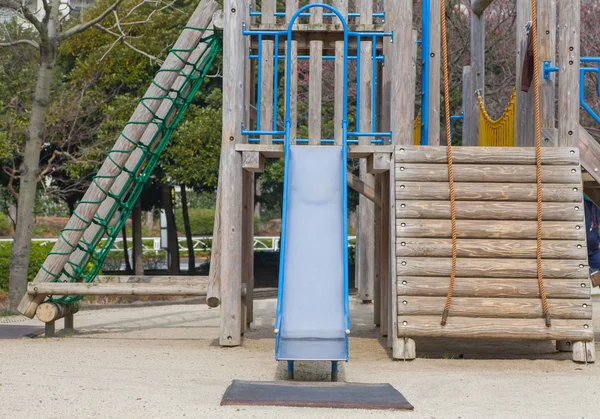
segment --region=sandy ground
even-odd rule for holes
[[[341,378],[350,382],[391,383],[416,407],[414,412],[366,411],[257,407],[220,407],[219,403],[225,390],[233,379],[270,381],[285,378],[285,365],[274,361],[274,341],[272,335],[275,300],[256,301],[256,320],[242,347],[224,349],[217,346],[219,311],[200,306],[169,306],[80,312],[75,319],[78,334],[54,339],[24,338],[0,341],[0,418],[27,418],[41,416],[49,418],[237,418],[412,418],[600,418],[600,409],[595,401],[600,391],[600,364],[582,365],[570,361],[570,354],[557,354],[551,342],[477,341],[473,342],[439,341],[418,341],[419,359],[411,362],[392,361],[372,322],[372,307],[352,301],[353,330],[350,361],[341,368]],[[297,380],[326,380],[329,368],[328,364],[308,363],[297,366]],[[0,325],[38,328],[40,323],[19,318],[0,318]]]

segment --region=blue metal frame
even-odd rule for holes
[[[284,266],[285,260],[287,229],[287,214],[289,187],[289,165],[291,142],[291,100],[286,100],[284,159],[284,183],[282,213],[282,227],[280,249],[280,267]],[[349,302],[348,275],[348,257],[347,234],[348,230],[347,183],[345,170],[343,169],[340,180],[343,193],[342,200],[343,204],[342,213],[342,229],[343,233],[341,238],[342,244],[344,265],[343,269],[344,275],[344,314],[346,321],[346,332],[350,331]],[[320,7],[330,11],[338,17],[344,29],[344,57],[348,57],[348,41],[350,32],[343,16],[334,7],[324,4],[315,3],[304,6],[297,11],[288,24],[287,41],[286,74],[291,74],[292,32],[293,23],[306,11],[314,7]],[[348,90],[348,60],[345,58],[343,67],[344,77],[343,94],[342,147],[342,154],[343,168],[347,164],[348,146],[347,140],[348,134],[347,108]],[[278,298],[275,329],[280,332],[282,323],[282,305],[284,282],[284,270],[280,268],[279,277]],[[286,80],[286,97],[291,98],[291,84]],[[279,351],[280,339],[279,332],[276,339],[276,355]],[[348,346],[348,332],[345,337]]]
[[[450,132],[450,140],[451,142],[454,136],[454,122],[459,121],[459,120],[464,122],[464,113],[461,113],[461,115],[454,115],[450,117],[451,121]]]
[[[550,61],[544,61],[543,64],[543,76],[544,80],[550,80],[551,73],[554,72],[558,72],[560,68],[552,66]]]
[[[581,105],[592,117],[596,122],[600,124],[600,117],[588,104],[585,99],[585,77],[586,73],[596,73],[600,79],[600,57],[581,57],[581,63],[594,64],[597,66],[595,67],[580,67],[580,101]],[[600,96],[600,80],[598,85],[598,95]]]
[[[262,11],[252,11],[252,5],[250,5],[250,17],[262,17]],[[373,18],[380,18],[385,20],[386,16],[385,12],[372,13]],[[360,18],[361,14],[359,13],[348,13],[348,18]],[[274,15],[276,17],[285,17],[287,16],[285,12],[275,12]],[[323,17],[334,17],[339,16],[335,13],[323,13]],[[302,13],[298,16],[303,18],[310,17],[310,13]],[[312,5],[317,7],[317,4]]]

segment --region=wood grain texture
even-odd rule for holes
[[[537,278],[497,278],[475,277],[473,278],[461,278],[455,283],[454,297],[514,298],[540,298],[540,293]],[[397,295],[402,296],[416,296],[447,297],[450,276],[438,277],[425,277],[403,276],[397,282]],[[549,278],[544,281],[548,298],[569,299],[591,299],[591,293],[590,280],[556,278]]]
[[[581,9],[580,0],[562,0],[560,4],[559,31],[559,91],[558,95],[560,99],[558,103],[559,121],[559,146],[577,147],[579,142],[579,123],[580,105],[579,94],[580,72],[580,33]]]
[[[455,203],[456,219],[489,220],[537,220],[537,202],[497,202],[459,201]],[[404,219],[451,219],[450,201],[422,201],[400,200],[396,210],[397,217]],[[584,221],[584,209],[582,203],[546,202],[542,204],[542,216],[544,221]]]
[[[579,125],[579,147],[581,155],[581,164],[585,169],[593,178],[596,182],[600,183],[600,145],[583,126]]]
[[[322,98],[323,76],[323,41],[310,41],[310,48],[309,75],[309,115],[308,128],[309,134],[308,138],[311,145],[319,145],[322,138]],[[323,24],[323,10],[320,6],[310,9],[310,20],[311,24]],[[316,0],[311,0],[311,3],[320,3]]]
[[[169,283],[65,283],[55,282],[35,284],[32,283],[28,284],[28,293],[31,295],[46,295],[67,296],[90,295],[128,295],[149,296],[153,295],[164,296],[206,296],[208,288],[208,281],[203,282],[187,283],[183,282]]]
[[[537,200],[537,189],[535,184],[502,184],[494,183],[490,184],[484,183],[455,183],[454,188],[456,201],[526,201],[531,202]],[[396,200],[403,200],[413,199],[418,200],[450,200],[449,183],[437,182],[396,182]],[[582,202],[582,185],[578,184],[542,184],[542,197],[544,202],[569,202],[578,203]]]
[[[283,99],[286,101],[291,99],[290,108],[291,113],[290,118],[291,122],[290,133],[290,139],[294,145],[297,135],[297,108],[298,86],[298,42],[293,40],[292,43],[292,50],[290,54],[291,58],[291,74],[286,74],[286,82],[290,82],[290,98],[286,97]],[[299,7],[299,0],[288,0],[285,2],[286,8],[286,21],[289,22],[297,11]],[[286,54],[287,57],[287,42],[285,42]]]
[[[540,83],[539,88],[541,126],[545,128],[554,128],[556,123],[555,106],[556,96],[555,81],[552,75],[550,80],[544,80],[543,75],[543,62],[546,61],[550,62],[552,66],[556,66],[556,54],[557,0],[549,0],[537,3],[538,15],[538,29],[537,33],[538,37],[538,51],[539,67],[538,71]]]
[[[536,167],[532,165],[504,165],[482,164],[453,164],[455,182],[502,183],[536,183]],[[448,182],[448,164],[404,163],[396,166],[396,180],[401,181],[434,182]],[[562,165],[558,166],[542,166],[542,179],[544,183],[557,183],[576,184],[581,181],[581,170],[579,165]],[[582,148],[582,162],[584,158],[584,152]],[[600,158],[600,151],[597,157]],[[600,160],[597,166],[600,167]]]
[[[343,101],[344,61],[344,41],[337,41],[335,44],[335,80],[334,95],[335,99],[334,122],[334,141],[336,145],[342,145],[342,122],[344,118],[343,111]],[[347,20],[348,10],[348,4],[346,0],[334,0],[333,5]]]
[[[382,153],[374,152],[371,156],[367,157],[367,172],[371,174],[376,174],[385,173],[390,171],[391,161],[391,153]]]
[[[536,258],[537,250],[536,240],[506,240],[485,238],[487,239],[457,239],[457,256],[465,258],[495,258],[500,257],[521,259]],[[452,239],[410,238],[398,238],[396,254],[399,257],[452,257]],[[583,241],[556,240],[543,240],[542,245],[542,258],[547,259],[566,259],[583,260],[587,258],[587,247]]]
[[[591,321],[587,320],[571,319],[552,319],[552,327],[546,327],[543,319],[499,319],[454,317],[450,316],[445,327],[440,326],[441,316],[399,316],[398,321],[398,336],[403,337],[434,337],[512,339],[538,339],[543,340],[564,339],[570,339],[582,341],[592,340],[594,336]]]
[[[347,180],[348,186],[378,206],[381,206],[381,199],[380,194],[376,190],[376,189],[360,180],[358,176],[351,174],[353,173],[347,172]]]
[[[81,307],[81,301],[78,301],[71,304],[64,304],[52,302],[46,302],[38,306],[36,311],[36,315],[41,322],[50,323],[67,316],[71,316],[79,311]]]
[[[264,157],[261,153],[257,152],[242,152],[242,168],[249,172],[256,173],[260,173],[264,172]]]
[[[478,15],[471,12],[471,66],[472,70],[471,75],[471,94],[473,95],[471,100],[470,133],[469,135],[474,144],[479,144],[480,119],[479,118],[479,105],[477,93],[478,91],[485,100],[485,42],[486,20],[485,15]]]
[[[472,117],[471,112],[473,96],[472,89],[472,73],[471,66],[463,66],[462,83],[462,109],[464,117],[462,127],[462,146],[478,146],[478,137],[474,139],[471,136],[471,123]]]
[[[262,62],[258,64],[262,66],[262,80],[260,80],[262,92],[260,105],[261,107],[261,130],[269,131],[273,130],[274,83],[274,39],[262,40]],[[274,24],[276,20],[274,14],[276,10],[277,0],[262,0],[262,5],[261,10],[262,14],[261,19],[262,24]],[[262,144],[272,144],[272,136],[264,135],[260,137]]]
[[[255,174],[251,172],[245,172],[243,175],[243,205],[242,260],[243,264],[242,273],[242,284],[245,285],[246,291],[243,301],[243,305],[242,309],[245,314],[245,321],[241,327],[245,327],[254,321],[254,223],[255,225],[254,214],[255,180]]]
[[[536,165],[535,149],[530,147],[455,147],[453,151],[453,164],[484,164],[488,163],[502,165]],[[447,163],[447,149],[443,147],[419,147],[408,145],[396,146],[395,158],[397,163]],[[579,165],[579,152],[577,147],[560,147],[558,148],[543,148],[542,153],[542,165]]]
[[[209,276],[124,276],[120,275],[116,276],[108,276],[104,275],[96,277],[95,283],[101,283],[105,284],[114,283],[146,283],[181,284],[188,284],[192,285],[194,284],[209,283]]]
[[[477,220],[457,220],[457,237],[463,239],[535,239],[537,232],[537,223],[533,221],[496,221],[492,222]],[[450,220],[396,220],[396,237],[429,238],[451,238],[451,224]],[[585,227],[583,223],[569,222],[553,222],[549,221],[543,223],[542,236],[543,240],[585,240]]]
[[[537,319],[544,316],[541,299],[531,298],[489,298],[467,297],[457,297],[452,300],[451,312],[450,317],[516,318]],[[400,296],[398,302],[399,316],[437,316],[444,312],[446,297],[412,297]],[[553,319],[592,319],[592,305],[590,299],[549,299],[549,310]]]
[[[389,321],[390,304],[389,301],[392,287],[391,283],[393,282],[390,275],[390,263],[394,263],[395,259],[393,256],[395,246],[390,246],[391,225],[390,220],[390,209],[391,205],[390,198],[390,173],[385,173],[381,175],[381,198],[382,202],[381,209],[382,230],[380,248],[381,246],[381,258],[380,262],[381,268],[381,278],[380,299],[381,303],[380,308],[381,313],[380,316],[381,322],[380,331],[382,336],[388,336],[390,328]]]
[[[374,283],[373,304],[374,302],[373,310],[374,312],[373,317],[373,321],[376,326],[381,326],[381,287],[382,253],[383,249],[381,245],[382,241],[382,215],[381,206],[376,206],[374,214]],[[382,182],[381,179],[383,175],[375,175],[375,190],[381,193],[381,186]]]
[[[535,259],[516,259],[458,258],[456,268],[457,278],[466,277],[510,278],[514,277],[537,278],[537,264]],[[396,270],[399,277],[408,276],[449,276],[451,268],[451,258],[428,258],[402,257],[397,260]],[[544,278],[569,278],[587,280],[588,276],[588,267],[587,260],[543,260],[542,272]]]
[[[596,353],[595,340],[585,341],[572,342],[573,357],[573,361],[583,363],[594,363],[596,358]]]
[[[438,146],[441,144],[440,140],[441,114],[441,66],[442,59],[441,44],[441,0],[424,0],[430,2],[430,68],[429,81],[430,85],[429,92],[429,132],[428,145],[433,146]]]
[[[362,38],[360,45],[360,95],[359,99],[360,115],[360,119],[359,124],[361,132],[370,132],[374,131],[372,128],[372,112],[373,106],[372,106],[374,75],[372,69],[372,59],[373,47],[368,38]],[[360,15],[360,24],[371,24],[373,21],[372,17],[373,11],[373,0],[358,0],[357,5]],[[372,137],[358,137],[359,144],[366,145],[371,144]]]
[[[357,285],[359,298],[363,301],[372,301],[374,296],[375,268],[374,250],[375,246],[374,224],[375,220],[375,204],[361,194],[359,198],[357,235],[356,258],[356,265]],[[360,163],[361,180],[365,185],[374,190],[375,186],[374,176],[367,173],[367,163],[363,158]]]
[[[530,147],[535,145],[534,119],[533,108],[533,88],[528,92],[521,91],[521,85],[523,73],[523,64],[527,49],[527,40],[528,34],[526,28],[527,23],[532,21],[532,9],[530,0],[516,0],[516,68],[516,110],[517,114],[516,121],[516,133],[517,137],[516,142],[517,146],[522,147]]]

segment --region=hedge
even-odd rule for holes
[[[2,213],[0,213],[0,236],[9,236],[11,233],[12,224],[9,218],[6,214]]]
[[[28,274],[28,281],[32,281],[38,272],[42,264],[53,247],[53,243],[32,243]],[[12,243],[0,243],[0,291],[8,291],[9,279],[10,256],[12,247]]]
[[[192,231],[192,235],[197,236],[212,236],[213,232],[215,213],[215,211],[211,209],[189,209],[190,226]],[[185,234],[182,210],[178,209],[176,212],[176,223],[179,234],[183,236]],[[254,221],[255,227],[255,232],[256,234],[259,224],[259,220],[256,216]]]

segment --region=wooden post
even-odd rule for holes
[[[539,81],[540,79],[540,104],[541,128],[555,128],[556,121],[555,114],[555,97],[556,97],[554,76],[551,76],[551,80],[544,80],[543,75],[543,62],[549,61],[553,67],[556,61],[556,36],[557,14],[557,0],[547,0],[537,2],[538,16],[538,29],[537,33],[538,39]],[[542,138],[542,144],[545,144],[544,138]]]
[[[428,144],[432,146],[436,146],[440,145],[440,117],[441,95],[440,91],[441,83],[441,7],[440,0],[430,0],[431,19],[430,28],[430,71],[429,108],[429,135]]]
[[[52,254],[43,265],[45,269],[41,269],[34,280],[36,282],[47,282],[53,280],[61,272],[68,260],[74,248],[68,243],[78,243],[87,227],[95,215],[101,202],[107,196],[103,191],[110,190],[123,165],[128,161],[131,153],[114,153],[111,159],[107,159],[98,172],[99,178],[98,184],[92,183],[83,198],[82,203],[77,208],[77,216],[72,216],[67,225],[68,229],[63,237],[59,238],[53,249]],[[136,143],[142,136],[148,125],[136,123],[149,121],[153,118],[152,113],[159,109],[163,100],[149,100],[137,107],[130,120],[134,124],[128,124],[112,148],[116,150],[132,150]],[[214,0],[202,0],[187,25],[191,27],[207,27],[219,6]],[[165,91],[157,86],[162,86],[168,90],[175,82],[179,76],[179,72],[169,71],[157,72],[155,80],[146,92],[145,97],[158,97],[164,95]],[[182,50],[193,48],[201,38],[203,34],[197,30],[185,29],[175,44],[175,48]],[[43,301],[44,297],[40,296],[37,300],[31,300],[27,294],[18,306],[18,311],[30,318],[34,316],[38,305]],[[186,65],[181,61],[188,58],[191,52],[179,52],[179,57],[173,53],[168,56],[161,68],[182,68]]]
[[[46,302],[38,306],[36,311],[36,315],[40,321],[47,323],[55,321],[66,316],[72,315],[76,313],[80,310],[81,306],[81,300],[71,304],[64,304],[52,302]]]
[[[374,297],[375,269],[375,239],[374,235],[375,207],[369,200],[361,196],[359,200],[356,256],[356,270],[359,298],[364,302],[372,301]],[[360,51],[360,74],[361,94],[359,106],[360,110],[360,131],[369,132],[373,131],[372,126],[372,85],[373,81],[372,62],[372,44],[367,40],[362,41]],[[360,24],[372,24],[373,4],[372,0],[360,0],[358,7],[360,14]],[[366,159],[360,159],[360,177],[362,182],[371,187],[375,187],[375,180],[373,175],[368,173]],[[359,137],[359,144],[366,145],[371,143],[371,137]]]
[[[478,15],[471,12],[471,77],[472,89],[470,127],[470,141],[475,144],[479,144],[479,132],[480,128],[479,119],[479,106],[477,96],[478,91],[485,99],[485,14]]]
[[[231,0],[225,0],[224,4],[225,22],[224,26],[229,29],[223,33],[223,134],[220,169],[220,177],[222,181],[221,196],[221,228],[223,233],[221,237],[220,273],[221,279],[221,323],[220,344],[224,346],[236,346],[241,344],[242,318],[241,296],[242,274],[242,205],[241,198],[243,181],[241,155],[235,149],[236,144],[242,142],[241,127],[244,120],[244,84],[245,68],[240,58],[246,54],[245,41],[242,31],[244,20],[244,10],[237,7],[238,2]]]
[[[516,61],[516,76],[517,102],[516,106],[517,110],[516,133],[516,145],[522,147],[535,146],[535,142],[533,98],[533,84],[529,92],[521,92],[521,86],[523,65],[527,47],[527,31],[526,26],[532,19],[531,0],[517,0],[516,43],[517,52]],[[543,3],[539,1],[538,6]]]
[[[244,170],[243,181],[244,182],[243,189],[243,243],[242,247],[243,257],[243,277],[242,281],[246,287],[246,294],[243,302],[246,314],[246,324],[250,325],[253,321],[254,276],[254,180],[255,174]]]
[[[382,336],[388,336],[389,330],[389,323],[387,319],[389,318],[389,296],[390,282],[395,283],[390,276],[390,264],[395,258],[391,259],[390,238],[391,229],[390,218],[390,176],[393,176],[393,169],[389,172],[381,175],[381,234],[379,247],[381,248],[380,253],[381,258],[379,262],[381,269],[380,273],[381,279],[380,296],[381,294],[380,317],[381,319],[380,332]]]
[[[222,238],[221,217],[222,206],[221,202],[222,178],[219,174],[216,198],[215,215],[211,248],[211,254],[209,276],[209,285],[207,293],[207,305],[212,308],[216,308],[220,305],[221,301],[220,291],[221,287],[221,275],[220,271],[221,247]]]
[[[140,276],[144,275],[143,254],[142,231],[142,214],[141,201],[142,200],[138,199],[133,209],[132,216],[132,232],[134,264],[134,274]]]
[[[292,41],[292,50],[291,55],[292,59],[291,66],[291,75],[286,75],[286,82],[291,83],[290,98],[285,98],[286,101],[291,99],[290,107],[291,113],[290,117],[291,121],[290,136],[290,141],[295,144],[297,128],[297,108],[298,86],[298,61],[297,57],[298,41]],[[286,0],[286,18],[287,22],[290,22],[292,17],[297,11],[299,7],[299,0]]]
[[[274,83],[274,41],[271,39],[262,41],[262,62],[258,64],[262,66],[262,80],[258,80],[262,87],[262,94],[260,99],[261,113],[261,130],[265,131],[269,131],[273,130]],[[276,0],[262,0],[262,11],[261,24],[274,24],[276,21],[274,13],[276,12]],[[261,144],[272,144],[272,136],[261,136]],[[239,62],[241,56],[236,59]],[[246,4],[245,0],[242,4]],[[241,9],[240,12],[245,13]]]
[[[334,141],[336,145],[342,145],[342,131],[343,109],[343,94],[344,62],[344,41],[339,41],[335,43],[335,82],[334,93],[335,99],[334,122]],[[347,19],[348,11],[348,2],[345,0],[334,0],[334,4],[338,11]]]
[[[74,329],[74,316],[73,314],[69,314],[64,317],[64,329],[68,331],[73,331]]]
[[[412,29],[413,11],[413,4],[409,1],[386,0],[386,7],[388,16],[386,25],[389,31],[393,31],[395,35],[390,62],[394,76],[391,80],[391,117],[390,122],[394,145],[408,145],[413,144],[414,106],[416,70],[416,44]],[[399,358],[398,330],[397,325],[397,305],[395,241],[396,236],[394,228],[390,228],[390,292],[389,296],[390,306],[390,321],[391,333],[388,333],[388,344],[394,348],[393,357]],[[395,190],[393,165],[390,174],[390,226],[395,225]]]
[[[309,137],[309,144],[314,145],[319,145],[322,138],[322,129],[321,125],[322,119],[322,102],[323,50],[323,41],[310,41],[309,86],[309,119],[308,123]],[[323,10],[320,6],[310,9],[311,16],[310,21],[311,24],[323,24]],[[311,0],[311,3],[320,3],[320,0]]]
[[[580,55],[580,0],[562,0],[560,4],[559,39],[559,120],[559,147],[577,147],[579,143],[579,121],[580,103],[579,99]]]
[[[382,256],[381,254],[382,250],[381,245],[382,229],[382,215],[381,206],[375,206],[374,221],[374,290],[373,294],[374,310],[374,323],[377,327],[381,325],[381,274],[382,268],[381,264]],[[382,182],[382,177],[384,177],[388,174],[375,174],[375,190],[380,194]]]
[[[53,321],[45,323],[45,334],[44,334],[46,338],[51,338],[55,337],[55,321]]]
[[[473,96],[471,89],[472,85],[471,72],[472,74],[471,66],[463,66],[463,77],[462,81],[463,85],[462,96],[463,103],[462,107],[463,111],[463,115],[462,146],[477,146],[478,142],[474,141],[471,136],[471,112]]]

